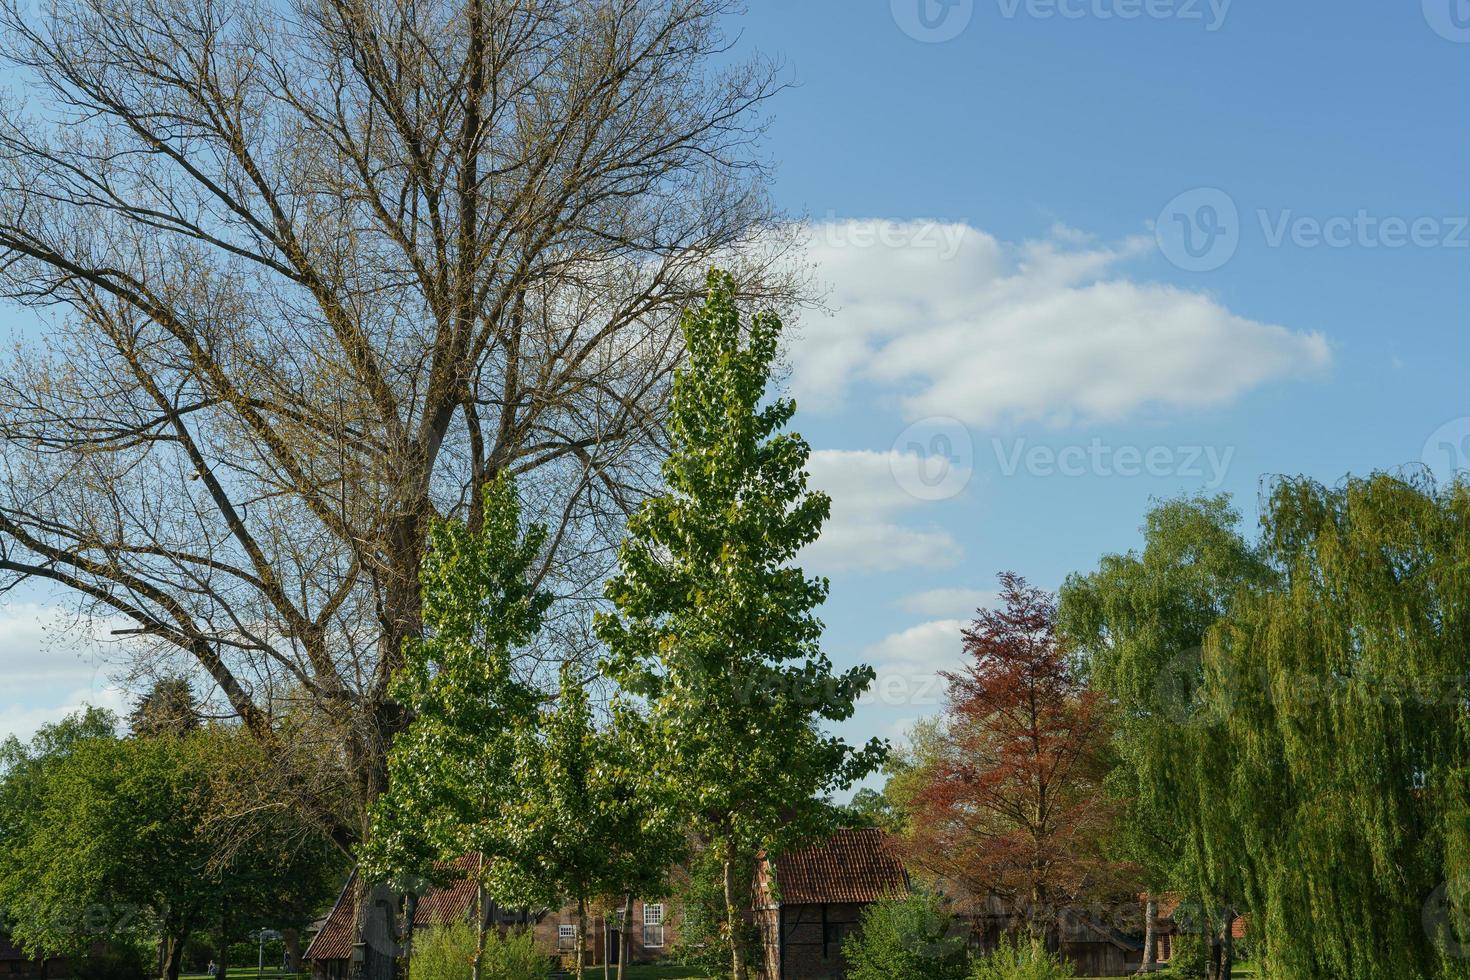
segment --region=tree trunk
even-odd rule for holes
[[[301,973],[301,957],[300,932],[295,928],[287,928],[282,930],[283,941],[287,955],[287,964],[291,973]]]
[[[742,916],[736,902],[735,866],[733,858],[727,857],[724,863],[724,893],[726,906],[727,928],[731,958],[732,980],[747,980],[747,976],[742,938]]]
[[[472,975],[471,980],[481,980],[485,945],[486,921],[485,909],[486,891],[483,881],[479,881],[477,885],[476,905],[476,943],[475,952],[472,964]]]
[[[617,980],[623,980],[624,974],[624,965],[630,956],[631,948],[631,936],[630,932],[632,921],[634,901],[634,897],[630,892],[625,898],[624,910],[622,920],[622,928],[620,932],[620,954],[617,973]]]
[[[1230,980],[1233,972],[1234,948],[1233,941],[1234,923],[1237,917],[1233,909],[1227,909],[1224,915],[1221,938],[1222,959],[1221,970],[1222,980]]]
[[[162,974],[165,980],[178,980],[180,971],[184,942],[184,935],[167,935],[164,940]],[[224,975],[224,959],[222,955],[219,965],[219,974],[222,979]]]
[[[1229,974],[1225,970],[1225,952],[1222,937],[1228,926],[1213,929],[1209,934],[1209,953],[1207,967],[1207,980],[1229,980]]]
[[[1151,892],[1146,898],[1145,909],[1145,931],[1143,956],[1139,971],[1141,973],[1151,973],[1156,963],[1156,933],[1158,910],[1157,900]]]
[[[356,890],[356,933],[362,960],[351,967],[352,980],[396,980],[396,916],[390,907],[396,904],[397,896],[385,888],[373,888],[359,877]]]
[[[575,953],[574,976],[579,980],[583,979],[586,948],[586,926],[587,922],[586,907],[586,901],[584,897],[579,896],[577,907],[577,932],[575,944]]]
[[[414,936],[414,924],[416,917],[419,895],[409,891],[404,900],[404,915],[400,933],[400,958],[403,964],[401,975],[401,980],[409,980],[412,970],[412,947]]]

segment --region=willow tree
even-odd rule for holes
[[[1124,802],[1125,812],[1114,835],[1117,852],[1142,870],[1147,889],[1145,965],[1151,964],[1158,894],[1166,891],[1184,894],[1210,914],[1216,972],[1229,976],[1230,909],[1242,898],[1239,876],[1231,862],[1206,863],[1202,844],[1218,812],[1200,807],[1200,780],[1206,771],[1218,768],[1226,751],[1223,717],[1200,697],[1204,676],[1201,652],[1207,631],[1222,618],[1241,589],[1260,588],[1270,580],[1270,570],[1256,548],[1239,533],[1239,516],[1226,497],[1173,499],[1155,506],[1145,518],[1143,550],[1104,557],[1094,572],[1069,577],[1059,595],[1059,625],[1072,649],[1084,659],[1092,686],[1114,704],[1113,737],[1118,763],[1108,777],[1109,790]]]
[[[618,573],[606,587],[617,611],[599,618],[599,633],[609,647],[611,671],[631,694],[646,700],[649,710],[650,760],[698,836],[708,843],[723,869],[726,939],[735,980],[747,975],[739,894],[752,870],[743,862],[762,849],[772,854],[813,831],[830,810],[821,796],[847,787],[880,765],[884,747],[875,740],[859,751],[822,730],[823,723],[846,720],[875,675],[866,665],[838,673],[820,647],[822,624],[814,612],[829,592],[826,579],[808,577],[793,562],[800,550],[817,539],[830,510],[830,498],[807,488],[808,443],[785,429],[796,411],[793,400],[766,396],[783,325],[773,313],[761,313],[743,325],[730,275],[711,271],[707,303],[686,313],[682,325],[690,360],[675,376],[671,415],[672,451],[662,470],[669,491],[651,499],[631,518]]]
[[[337,744],[317,747],[350,773],[356,804],[345,813],[318,798],[312,778],[283,784],[349,848],[367,832],[367,805],[384,789],[386,748],[406,718],[387,690],[405,643],[422,633],[421,560],[431,519],[454,514],[477,525],[482,486],[499,473],[517,474],[529,516],[552,531],[535,574],[563,599],[544,634],[555,655],[588,642],[584,611],[610,567],[624,516],[643,496],[660,458],[669,377],[681,354],[677,312],[698,295],[712,257],[736,264],[740,294],[779,304],[793,294],[771,226],[759,151],[760,107],[780,86],[771,65],[732,58],[721,26],[728,0],[148,0],[0,0],[0,56],[8,89],[0,98],[0,295],[38,310],[37,326],[0,371],[0,587],[37,579],[125,627],[162,673],[189,664],[262,742],[277,738],[272,716],[286,692],[324,718]]]
[[[1377,475],[1330,489],[1302,479],[1276,484],[1263,519],[1268,553],[1284,577],[1281,585],[1237,603],[1205,643],[1206,696],[1223,707],[1225,752],[1209,761],[1217,777],[1204,781],[1205,803],[1229,815],[1230,832],[1205,842],[1211,865],[1239,864],[1270,976],[1297,979],[1411,980],[1469,975],[1462,916],[1470,880],[1470,711],[1464,690],[1470,637],[1470,487],[1460,483],[1440,491],[1420,480]]]

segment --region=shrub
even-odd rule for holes
[[[415,935],[409,970],[410,980],[470,980],[477,933],[469,923],[457,923],[424,930]],[[526,932],[502,936],[493,931],[486,934],[482,976],[489,980],[544,980],[550,969],[550,959],[537,947],[531,934]]]
[[[75,980],[144,980],[155,972],[145,962],[143,954],[136,946],[126,943],[116,943],[97,949],[75,961],[72,974]]]
[[[730,955],[727,943],[723,867],[712,849],[707,848],[692,857],[687,881],[678,889],[676,900],[681,912],[679,937],[672,953],[681,965],[695,969],[703,976],[714,978],[727,977],[730,972]],[[753,923],[746,923],[739,937],[749,963],[756,963],[759,952],[759,934]],[[736,896],[737,903],[749,908],[751,896],[747,885]],[[754,875],[737,874],[737,882],[749,882]],[[755,864],[751,860],[747,868],[752,871]],[[741,867],[747,867],[747,862],[742,858]]]
[[[1178,934],[1173,937],[1171,955],[1168,965],[1167,975],[1182,980],[1195,980],[1206,977],[1208,972],[1209,950],[1204,938],[1197,934]]]
[[[908,898],[874,903],[863,912],[860,930],[848,938],[842,949],[849,964],[849,980],[962,980],[966,976],[967,952],[963,938],[952,934],[952,918],[944,911],[938,895],[916,893]]]
[[[1056,954],[1048,951],[1037,941],[1007,938],[1003,940],[997,949],[976,959],[970,975],[972,980],[1072,980],[1076,976],[1071,966]]]

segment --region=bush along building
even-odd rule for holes
[[[472,881],[460,880],[407,898],[389,893],[374,896],[380,913],[390,920],[377,932],[391,936],[393,957],[411,957],[411,945],[399,924],[412,919],[412,933],[444,925],[474,921],[476,888]],[[314,980],[349,980],[353,973],[355,923],[353,903],[358,881],[354,871],[304,956]],[[577,934],[577,911],[574,904],[558,909],[530,910],[500,906],[492,902],[486,908],[487,923],[503,933],[531,931],[539,947],[568,971],[573,967]],[[634,898],[626,942],[629,963],[656,963],[668,957],[677,938],[678,917],[668,900]],[[620,921],[622,908],[613,913],[590,916],[584,967],[616,966],[622,953],[624,934]]]

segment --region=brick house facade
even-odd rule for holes
[[[357,880],[354,870],[304,955],[314,980],[346,980],[350,975],[355,929],[353,909]],[[569,970],[575,957],[577,918],[575,905],[538,911],[497,907],[492,901],[487,910],[489,922],[503,933],[530,929],[539,947]],[[667,957],[677,938],[678,914],[668,900],[635,898],[629,940],[629,963],[654,963]],[[450,923],[472,921],[475,908],[475,885],[464,878],[410,899],[414,932]],[[615,964],[620,953],[621,931],[600,909],[596,915],[589,912],[585,966],[601,967],[605,962]],[[382,933],[401,938],[398,924],[408,915],[398,896],[388,895],[377,900],[382,915],[395,921],[383,925]],[[463,873],[472,869],[474,858],[464,858],[454,870]]]
[[[0,977],[9,980],[48,980],[48,978],[65,977],[70,975],[70,965],[68,959],[55,957],[38,959],[32,957],[13,945],[8,934],[0,929]]]

